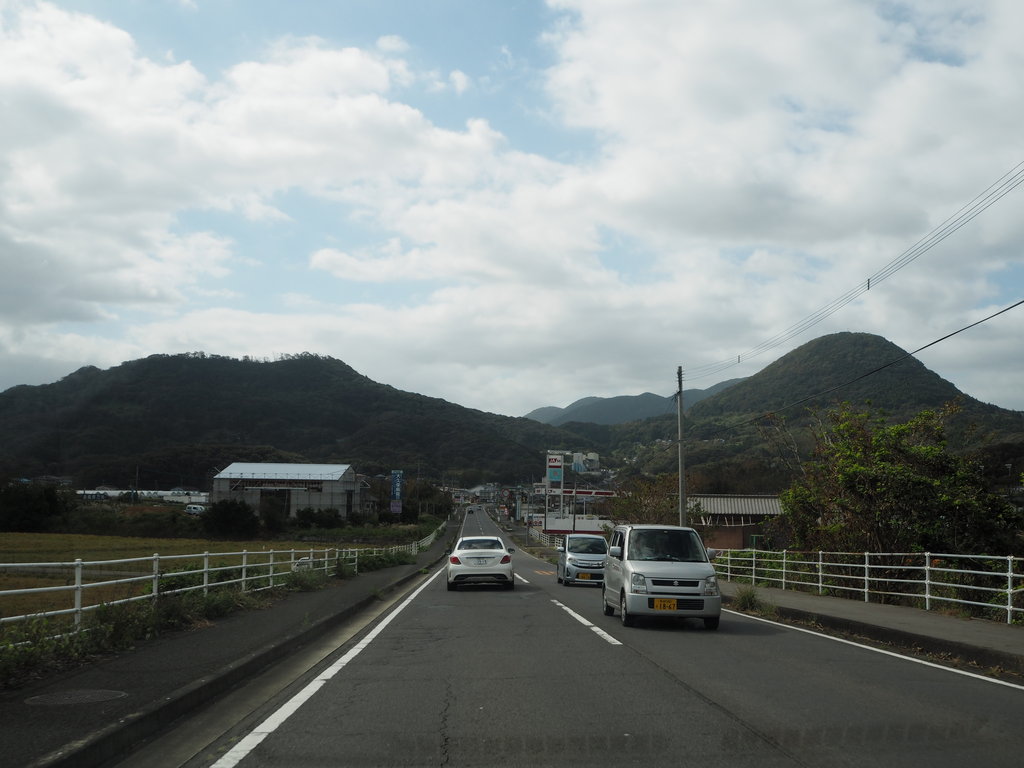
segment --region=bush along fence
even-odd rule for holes
[[[203,553],[129,558],[113,560],[34,563],[0,563],[0,573],[38,581],[42,585],[0,591],[0,626],[30,620],[63,618],[76,627],[80,626],[85,615],[102,607],[156,599],[162,596],[199,592],[206,594],[213,588],[232,587],[243,592],[254,592],[286,586],[297,574],[321,572],[324,576],[348,576],[358,574],[361,568],[368,570],[414,558],[417,553],[429,547],[446,527],[442,525],[433,532],[417,542],[389,547],[350,549],[326,548]],[[12,607],[34,605],[32,609]]]
[[[1024,623],[1024,557],[930,553],[871,553],[746,550],[721,550],[714,564],[720,578],[779,588],[814,592],[818,594],[914,606],[928,610],[948,609],[953,606],[970,615],[1014,623]]]

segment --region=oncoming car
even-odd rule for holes
[[[483,584],[498,584],[507,589],[514,589],[514,575],[511,555],[515,550],[510,547],[506,548],[500,538],[493,536],[462,537],[449,555],[447,567],[447,590],[456,590],[460,585]]]
[[[563,545],[558,547],[558,561],[556,565],[556,577],[558,582],[568,586],[577,582],[600,584],[604,579],[605,558],[607,553],[607,542],[603,536],[591,534],[568,534]]]
[[[691,618],[701,618],[706,629],[718,630],[721,610],[721,598],[714,567],[698,534],[691,528],[667,525],[619,525],[612,531],[602,592],[603,613],[610,616],[618,608],[623,625],[632,627],[637,616]]]

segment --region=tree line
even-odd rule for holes
[[[977,459],[949,451],[945,425],[956,412],[956,405],[923,411],[906,421],[893,423],[878,412],[845,403],[814,416],[811,431],[811,456],[802,460],[795,452],[800,441],[792,440],[784,428],[773,427],[779,441],[779,454],[792,481],[780,494],[781,516],[765,525],[772,548],[833,551],[916,552],[920,551],[1017,556],[1024,554],[1024,509],[1003,493],[991,492],[984,465]],[[617,522],[678,523],[677,474],[631,477],[605,510]]]

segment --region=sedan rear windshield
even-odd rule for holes
[[[458,549],[501,549],[503,548],[500,540],[464,540],[459,543]]]

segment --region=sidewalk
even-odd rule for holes
[[[762,602],[775,607],[779,617],[817,625],[835,632],[848,633],[906,651],[924,653],[961,665],[977,666],[981,671],[998,670],[1024,677],[1024,627],[979,619],[964,619],[932,611],[840,598],[819,596],[814,594],[759,586],[756,593]],[[725,605],[731,603],[742,584],[721,580],[720,585]],[[541,546],[533,533],[529,550],[542,558],[555,558],[556,549]],[[526,546],[525,526],[513,523],[504,526],[520,547]]]
[[[138,645],[135,649],[19,689],[0,692],[0,768],[90,768],[124,755],[134,745],[155,734],[186,712],[193,710],[331,630],[441,560],[458,531],[459,521],[452,520],[428,551],[419,554],[415,565],[398,566],[338,581],[317,592],[290,593],[265,610],[241,612],[199,629],[172,633]]]

